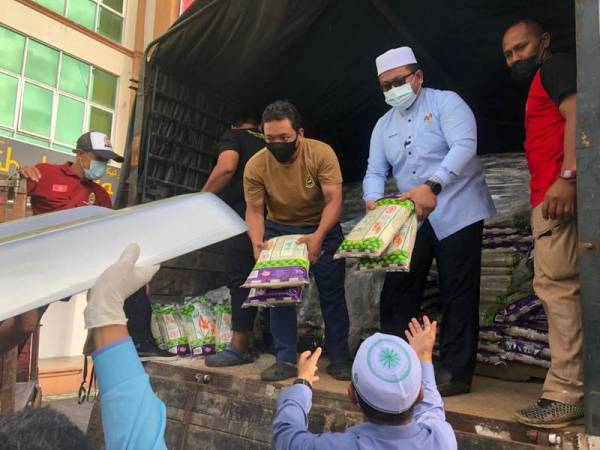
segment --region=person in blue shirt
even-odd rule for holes
[[[413,200],[420,225],[411,262],[410,273],[387,273],[381,295],[380,308],[382,332],[400,335],[412,317],[417,316],[430,267],[434,258],[438,268],[443,318],[440,334],[440,360],[436,364],[436,376],[442,396],[469,392],[475,365],[478,340],[479,299],[483,221],[496,213],[485,179],[483,166],[477,155],[477,134],[475,118],[469,107],[456,93],[423,87],[424,76],[410,47],[401,47],[382,54],[376,60],[380,86],[391,109],[378,120],[372,133],[368,166],[363,183],[363,197],[368,209],[373,208],[374,201],[383,196],[385,183],[389,175],[393,176],[404,199]]]
[[[147,284],[157,271],[159,266],[135,267],[141,249],[136,243],[127,247],[117,262],[104,271],[88,294],[88,302],[84,312],[85,326],[93,331],[97,351],[92,354],[101,396],[101,411],[106,450],[167,450],[164,436],[166,424],[166,406],[153,392],[147,375],[141,363],[134,345],[129,335],[123,305],[125,299]],[[0,438],[8,449],[34,448],[91,450],[96,447],[79,429],[61,414],[48,408],[40,410],[26,410],[12,416],[0,417]]]
[[[306,352],[301,355],[298,364],[298,378],[291,387],[284,390],[279,395],[273,427],[272,449],[277,450],[340,450],[365,449],[373,450],[420,449],[451,450],[457,448],[457,441],[451,426],[446,421],[442,399],[437,390],[432,362],[432,352],[435,342],[437,324],[424,316],[422,326],[414,317],[409,324],[406,336],[410,345],[397,336],[376,333],[364,341],[358,351],[352,367],[352,381],[348,390],[349,399],[362,410],[367,422],[350,428],[343,433],[312,434],[307,430],[312,398],[312,386],[319,378],[316,374],[321,348],[317,349],[314,353]]]

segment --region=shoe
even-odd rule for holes
[[[566,427],[578,419],[582,418],[584,414],[583,405],[569,404],[541,398],[535,404],[527,408],[521,410],[515,413],[515,417],[518,422],[530,426],[541,428],[553,429]]]
[[[297,369],[294,365],[287,363],[281,363],[277,362],[270,367],[264,370],[261,374],[261,380],[271,382],[276,381],[280,381],[291,378],[297,377]]]
[[[226,367],[247,364],[254,362],[254,357],[247,353],[242,353],[231,346],[227,346],[224,350],[215,354],[205,356],[205,363],[207,367]]]
[[[339,361],[337,362],[333,362],[328,365],[326,369],[327,373],[337,380],[347,381],[351,380],[351,376],[352,362],[350,361]]]
[[[465,394],[469,393],[471,388],[469,384],[463,382],[453,381],[442,383],[437,385],[437,389],[442,397],[446,397],[458,395]]]
[[[135,344],[136,350],[141,361],[162,361],[173,360],[177,359],[178,355],[169,352],[165,350],[160,349],[154,342],[143,342]]]

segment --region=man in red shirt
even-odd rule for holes
[[[62,165],[41,163],[34,166],[20,168],[20,174],[28,179],[28,193],[34,215],[91,205],[112,208],[112,202],[109,195],[104,188],[95,182],[105,175],[108,160],[112,159],[118,162],[123,162],[123,158],[113,151],[109,138],[105,134],[98,132],[89,132],[84,134],[78,139],[75,152],[76,156],[75,162],[68,162]]]
[[[106,190],[95,181],[103,177],[106,173],[107,163],[111,159],[118,162],[123,162],[124,158],[114,152],[108,136],[103,133],[91,131],[82,135],[77,141],[75,151],[76,157],[74,162],[68,162],[62,165],[41,163],[34,166],[20,168],[20,174],[28,180],[28,193],[34,215],[91,205],[112,208],[112,201]],[[150,330],[151,309],[146,289],[141,289],[125,301],[125,312],[128,319],[128,328],[141,360],[172,358],[171,354],[158,348],[152,338]],[[27,322],[35,327],[45,309],[25,313],[33,317]]]
[[[576,214],[576,83],[576,65],[574,56],[565,54],[552,54],[550,50],[550,37],[536,21],[522,20],[507,29],[502,42],[504,56],[513,78],[529,87],[525,118],[526,141],[524,145],[531,177],[532,230],[534,239],[534,290],[543,303],[548,319],[551,366],[545,381],[541,398],[533,405],[516,413],[516,419],[527,425],[548,428],[564,426],[583,416],[582,338]]]

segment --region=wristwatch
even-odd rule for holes
[[[572,180],[576,179],[576,169],[565,169],[561,171],[560,177],[566,180]]]
[[[304,379],[300,378],[297,378],[293,383],[295,385],[297,384],[301,384],[306,386],[310,388],[312,392],[312,386],[310,382]]]
[[[424,184],[430,187],[431,191],[436,195],[440,195],[438,194],[442,191],[442,187],[440,183],[433,180],[427,180]]]

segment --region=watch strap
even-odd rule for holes
[[[429,179],[424,183],[428,186],[429,186],[432,191],[435,195],[437,195],[442,191],[442,187],[440,183],[434,180]]]
[[[294,385],[299,384],[305,385],[306,386],[312,390],[312,386],[310,382],[304,379],[300,378],[297,378],[293,383]]]

